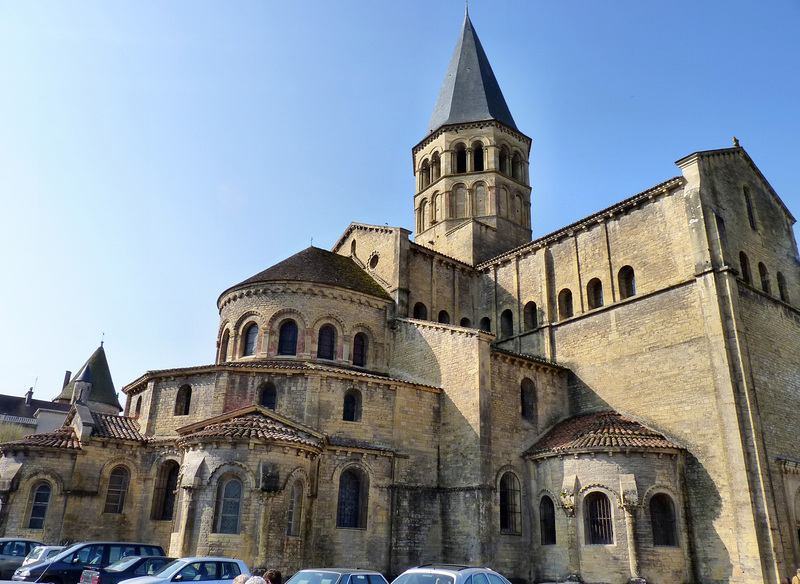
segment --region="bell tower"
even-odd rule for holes
[[[528,165],[531,140],[518,130],[467,13],[434,110],[427,136],[412,149],[416,180],[415,209],[415,242],[472,265],[476,264],[531,241]]]

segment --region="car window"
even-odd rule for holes
[[[367,575],[361,574],[351,574],[350,579],[350,584],[369,584]]]
[[[163,555],[163,551],[159,547],[155,546],[139,546],[140,550],[138,555]]]
[[[135,546],[129,545],[110,545],[109,548],[109,555],[108,562],[115,562],[126,557],[131,556],[137,555]]]
[[[482,573],[477,573],[472,576],[472,584],[489,584],[486,575]]]
[[[406,573],[398,577],[392,584],[454,584],[454,579],[452,576],[440,574],[420,573]]]
[[[238,564],[234,562],[221,562],[221,579],[225,580],[232,579],[239,575],[241,572]]]
[[[94,566],[102,565],[104,546],[100,544],[96,544],[94,545],[88,545],[81,548],[75,552],[74,556],[77,560],[78,563]]]
[[[176,568],[176,564],[182,563],[181,560],[174,559],[170,561],[161,567],[156,570],[152,575],[159,575],[164,574],[171,571]]]
[[[508,584],[508,582],[501,577],[495,574],[489,573],[486,574],[491,584]]]
[[[124,558],[118,561],[117,561],[106,567],[106,570],[112,572],[122,572],[130,567],[139,560],[137,557],[130,557],[128,558]]]
[[[310,570],[306,571],[305,570],[297,573],[285,583],[288,584],[337,584],[341,575],[337,573]]]
[[[379,575],[375,574],[371,574],[368,576],[370,584],[387,584],[387,583],[386,579]]]

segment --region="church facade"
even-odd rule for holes
[[[532,240],[530,222],[529,138],[517,128],[471,22],[466,17],[426,136],[413,149],[415,230],[351,223],[330,251],[311,247],[222,292],[217,303],[220,315],[215,364],[148,372],[124,388],[125,408],[116,400],[102,346],[55,401],[73,405],[63,428],[0,445],[0,529],[3,535],[28,536],[50,543],[95,539],[159,542],[170,555],[224,555],[244,559],[251,568],[370,567],[393,577],[411,565],[433,562],[490,565],[516,582],[779,583],[800,565],[800,444],[793,429],[800,421],[800,260],[792,229],[795,219],[741,146],[693,153],[677,161],[679,175],[544,237]]]

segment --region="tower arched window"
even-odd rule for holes
[[[480,172],[484,171],[484,151],[483,144],[479,141],[472,144],[473,164],[473,171]]]
[[[677,546],[677,524],[674,504],[672,500],[668,495],[661,493],[657,493],[650,499],[650,513],[654,546]]]
[[[428,160],[425,160],[422,164],[421,170],[421,174],[420,189],[421,190],[428,187],[430,183],[430,168]]]
[[[472,324],[470,319],[467,317],[463,317],[460,321],[460,326],[468,328],[471,328]]]
[[[277,391],[275,385],[271,382],[265,382],[260,386],[259,393],[259,405],[270,410],[275,410],[277,402]]]
[[[512,472],[507,472],[502,475],[500,483],[500,524],[501,532],[508,533],[521,533],[521,507],[520,486],[517,478]]]
[[[41,482],[33,486],[31,493],[31,500],[30,513],[28,519],[28,529],[44,529],[44,524],[46,517],[51,495],[51,487],[49,483],[45,482]]]
[[[479,216],[484,216],[490,213],[487,194],[486,187],[482,182],[474,186],[475,211],[474,215]]]
[[[770,283],[769,274],[766,267],[762,262],[758,264],[761,282],[761,286],[763,291],[769,294],[771,293],[771,287]]]
[[[297,349],[298,325],[292,320],[288,320],[280,326],[279,332],[278,355],[296,355]]]
[[[457,218],[462,218],[467,217],[468,210],[467,201],[467,188],[463,185],[459,185],[454,188],[455,211],[453,215]]]
[[[244,338],[244,343],[243,356],[252,356],[256,354],[256,350],[258,334],[258,326],[256,323],[252,323],[245,329]]]
[[[295,537],[300,535],[300,530],[303,507],[303,495],[304,487],[302,481],[296,480],[292,485],[290,496],[287,523],[287,527],[286,536]]]
[[[524,378],[521,384],[521,414],[522,418],[530,422],[535,423],[536,419],[536,414],[537,400],[535,384],[529,378]]]
[[[592,278],[587,285],[587,295],[588,305],[590,309],[598,308],[603,306],[603,293],[601,281],[597,278]]]
[[[226,362],[228,358],[228,353],[230,338],[230,330],[225,330],[223,334],[222,340],[220,344],[219,360],[220,364]]]
[[[235,477],[226,477],[218,484],[215,508],[214,527],[214,533],[235,534],[239,533],[239,529],[241,505],[243,494],[243,487],[241,481]]]
[[[508,175],[510,174],[509,169],[510,165],[509,154],[507,147],[503,146],[500,148],[499,161],[499,171],[503,174]]]
[[[434,153],[432,156],[431,167],[431,177],[434,181],[441,177],[441,165],[440,158],[438,153]]]
[[[337,528],[361,528],[366,527],[368,496],[368,480],[366,474],[356,468],[348,468],[342,472],[340,477],[337,510]]]
[[[556,545],[556,540],[555,507],[551,497],[544,495],[540,501],[539,508],[540,534],[541,545]]]
[[[424,303],[419,302],[414,305],[413,314],[413,318],[423,320],[427,320],[427,308]]]
[[[420,203],[419,212],[419,225],[420,223],[419,231],[423,231],[427,229],[430,225],[430,207],[427,199],[423,199]]]
[[[483,317],[480,321],[480,330],[484,331],[485,332],[491,332],[491,319],[488,317]]]
[[[531,301],[525,304],[523,316],[524,322],[524,327],[526,331],[532,330],[538,327],[538,319],[537,306],[535,302]]]
[[[152,520],[171,520],[173,517],[175,500],[176,496],[179,470],[179,464],[173,460],[168,460],[160,467],[157,475],[153,498],[153,504],[151,514]]]
[[[444,310],[441,310],[438,315],[438,322],[444,324],[450,324],[450,317],[448,312]]]
[[[560,291],[558,297],[559,318],[562,320],[572,317],[574,315],[573,308],[572,294],[570,289],[566,288]]]
[[[354,238],[351,242],[351,246],[350,255],[354,257],[356,256],[357,247],[357,243],[355,239]]]
[[[130,474],[127,468],[123,466],[117,466],[110,472],[104,509],[104,513],[118,514],[122,513],[129,484]]]
[[[343,402],[343,421],[357,422],[361,421],[362,401],[361,394],[356,388],[350,388],[345,394]]]
[[[455,165],[456,173],[467,173],[467,152],[465,144],[459,144],[456,148],[455,155],[456,163]]]
[[[192,393],[192,389],[190,385],[184,383],[178,390],[174,410],[174,416],[181,416],[188,415],[190,411]]]
[[[501,337],[511,337],[514,333],[513,314],[510,309],[505,309],[501,314]]]
[[[740,264],[741,274],[742,279],[745,283],[750,284],[752,280],[749,261],[748,256],[744,252],[740,252],[739,257]]]
[[[776,276],[778,289],[780,298],[784,302],[789,302],[789,297],[787,288],[785,278],[781,272],[777,272]]]
[[[325,325],[320,328],[318,336],[318,345],[317,358],[322,359],[332,360],[335,358],[337,331],[332,325]]]
[[[356,333],[353,340],[353,365],[361,367],[366,366],[367,360],[368,339],[364,333]]]
[[[584,511],[585,543],[589,545],[598,545],[613,544],[614,538],[613,523],[613,519],[610,502],[607,496],[603,492],[595,491],[588,494],[584,500]]]
[[[743,194],[745,202],[746,210],[749,224],[752,230],[756,230],[756,224],[752,202],[749,190],[747,186],[743,186]]]
[[[497,191],[496,210],[497,215],[501,217],[508,217],[509,213],[508,209],[509,205],[508,198],[508,191],[504,187],[500,187]]]
[[[520,155],[517,153],[515,153],[512,158],[512,177],[516,180],[522,182],[522,161]]]
[[[618,282],[620,297],[622,299],[630,298],[636,294],[635,277],[634,271],[632,267],[628,265],[624,265],[618,272]]]

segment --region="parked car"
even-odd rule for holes
[[[77,584],[84,569],[105,567],[125,557],[132,556],[154,555],[165,556],[163,549],[159,546],[140,543],[114,542],[84,542],[71,545],[49,559],[18,568],[14,573],[12,579],[16,581],[33,581],[42,583],[61,584]]]
[[[37,546],[42,545],[42,543],[38,541],[22,538],[0,538],[0,579],[10,579],[15,570],[20,567],[28,554]]]
[[[46,559],[51,558],[59,552],[64,549],[64,546],[56,546],[40,545],[33,548],[29,554],[25,558],[22,564],[23,566],[37,562]]]
[[[146,576],[154,574],[175,558],[160,556],[128,556],[104,568],[93,568],[83,570],[80,580],[80,584],[117,584],[121,581],[141,576]]]
[[[389,584],[384,576],[379,572],[370,570],[361,569],[318,568],[320,569],[307,569],[301,570],[294,574],[285,584]]]
[[[508,580],[500,574],[490,568],[443,564],[429,564],[408,569],[393,580],[392,584],[511,584]]]
[[[173,582],[200,581],[210,584],[228,584],[239,574],[252,575],[244,562],[240,560],[217,557],[187,557],[174,560],[163,567],[157,572],[150,576],[143,576],[125,580],[119,584],[165,584]]]

